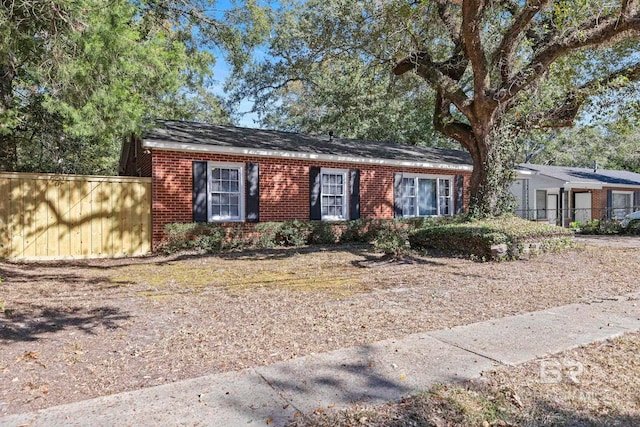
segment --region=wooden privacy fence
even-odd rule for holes
[[[69,175],[6,173],[0,172],[0,258],[25,259],[93,258],[138,255],[151,251],[151,178],[112,177]]]

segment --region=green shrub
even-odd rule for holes
[[[461,254],[479,259],[490,259],[498,257],[520,257],[522,253],[527,252],[534,242],[537,251],[543,251],[548,247],[564,247],[571,244],[570,232],[564,228],[533,222],[512,216],[507,216],[499,218],[482,220],[473,220],[457,221],[446,224],[423,228],[413,231],[409,234],[409,241],[412,248],[423,248],[434,249],[449,253]],[[502,251],[499,256],[491,249],[504,244],[508,251]],[[560,239],[557,243],[552,241]]]
[[[275,222],[264,222],[258,223],[255,227],[255,229],[258,234],[256,245],[261,248],[272,248],[277,246],[276,241],[276,236],[278,231],[280,227],[279,223]]]
[[[601,220],[597,219],[593,219],[581,225],[579,233],[581,234],[590,235],[598,235],[619,234],[622,230],[622,228],[619,221],[614,219],[605,219]]]
[[[256,230],[259,235],[257,241],[257,245],[262,248],[269,248],[285,246],[302,246],[308,243],[312,234],[312,224],[306,221],[293,220],[284,222],[267,222],[256,224]]]
[[[173,253],[184,250],[195,250],[210,253],[220,251],[223,247],[226,236],[225,230],[219,224],[201,223],[174,223],[165,225],[166,237],[162,245],[161,250],[166,253]]]
[[[348,221],[343,232],[340,237],[340,242],[345,243],[370,243],[374,241],[378,235],[379,231],[384,227],[386,223],[394,221],[395,220],[369,219],[358,219],[356,220]]]
[[[633,235],[640,235],[640,219],[634,219],[636,220],[631,220],[625,229],[623,229],[624,234]]]
[[[280,226],[276,233],[276,246],[302,246],[307,244],[311,230],[309,222],[304,222],[297,220],[281,222]]]
[[[374,247],[385,254],[397,257],[404,255],[409,251],[409,227],[407,224],[400,221],[387,221],[382,223],[379,229],[377,229],[375,238],[372,242]]]
[[[337,236],[335,226],[331,223],[320,221],[316,221],[309,223],[310,227],[308,238],[308,244],[335,244],[338,239]]]

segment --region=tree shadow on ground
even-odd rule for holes
[[[4,313],[0,312],[0,341],[37,341],[46,335],[70,329],[74,329],[84,333],[94,335],[97,328],[102,327],[109,329],[117,329],[121,323],[131,317],[128,313],[122,311],[118,308],[105,306],[87,310],[79,307],[56,308],[44,306],[31,306],[29,312],[22,312],[15,310],[4,310]]]
[[[420,265],[441,266],[445,266],[445,263],[434,261],[426,258],[413,255],[407,255],[397,256],[385,254],[381,254],[366,252],[357,254],[363,258],[361,259],[352,261],[351,264],[358,268],[364,268],[381,267],[395,265]]]
[[[640,416],[632,414],[588,412],[571,400],[564,405],[541,394],[523,403],[518,399],[510,399],[500,386],[491,386],[476,378],[494,363],[487,360],[488,365],[476,365],[477,361],[466,360],[473,365],[469,371],[458,365],[464,360],[443,359],[434,351],[435,358],[426,354],[416,358],[415,348],[381,350],[381,345],[371,344],[345,351],[321,354],[253,369],[284,401],[283,405],[256,406],[241,397],[225,396],[224,401],[245,417],[281,420],[288,419],[290,427],[330,426],[343,427],[358,425],[361,417],[373,418],[363,408],[372,408],[389,403],[395,407],[379,410],[375,425],[403,427],[414,426],[461,426],[476,425],[479,416],[491,425],[509,425],[593,427],[615,426],[632,427],[640,426]],[[351,417],[342,412],[340,408],[350,408]],[[440,387],[452,390],[448,393],[440,393]],[[290,406],[297,412],[292,418]],[[413,378],[420,375],[424,376],[420,381]],[[590,398],[586,392],[583,398]]]

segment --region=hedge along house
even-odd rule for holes
[[[464,211],[468,200],[466,190],[472,169],[471,159],[466,152],[381,142],[342,139],[331,136],[311,136],[293,133],[176,121],[158,121],[155,129],[138,138],[126,140],[121,154],[120,175],[152,176],[152,220],[153,246],[157,247],[163,238],[165,225],[171,223],[214,222],[249,228],[256,222],[298,220],[341,221],[363,218],[391,218],[448,215]]]
[[[626,171],[597,169],[597,165],[593,169],[529,164],[522,164],[517,171],[517,180],[511,185],[511,192],[518,204],[516,212],[519,216],[534,220],[547,221],[553,224],[569,226],[572,221],[586,222],[593,219],[622,218],[627,214],[640,209],[640,174]]]

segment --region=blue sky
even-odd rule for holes
[[[213,90],[216,94],[226,98],[226,95],[224,91],[224,84],[231,72],[231,67],[225,60],[224,55],[219,51],[215,49],[214,54],[216,58],[216,63],[213,68],[214,77],[214,86]],[[257,114],[253,113],[249,114],[248,111],[250,111],[253,105],[251,101],[245,99],[240,104],[238,111],[241,113],[247,113],[240,116],[237,125],[243,127],[259,127],[257,120]],[[233,7],[232,1],[228,0],[220,0],[216,2],[216,9],[220,12],[216,13],[218,18],[222,18],[223,12]]]

